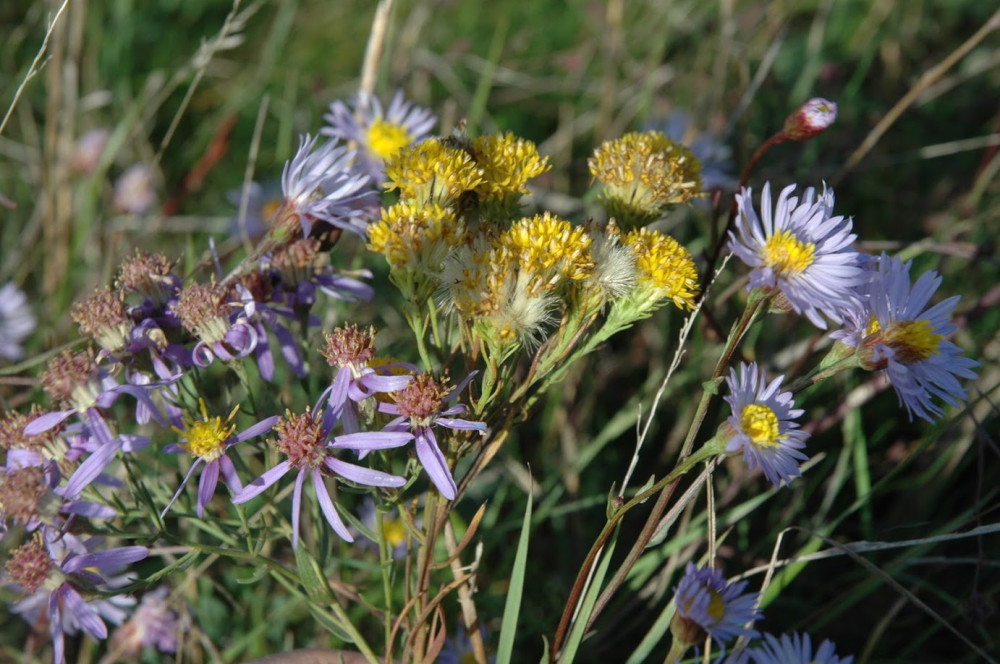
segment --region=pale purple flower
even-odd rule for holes
[[[235,445],[270,431],[279,419],[278,415],[266,418],[237,433],[232,422],[238,409],[234,408],[227,419],[209,416],[203,400],[200,404],[201,419],[189,414],[185,414],[180,425],[172,427],[183,438],[182,442],[167,445],[163,452],[176,454],[189,453],[194,457],[194,461],[177,490],[163,511],[161,517],[169,510],[197,469],[202,468],[197,495],[197,513],[199,518],[203,518],[205,506],[214,495],[220,474],[235,495],[243,488],[235,467],[228,455],[229,450]]]
[[[183,627],[179,613],[170,606],[167,600],[169,589],[165,586],[161,586],[156,589],[143,595],[141,602],[129,620],[120,626],[113,635],[110,650],[119,653],[123,657],[138,660],[144,647],[150,647],[164,653],[176,653],[178,644],[178,635]]]
[[[730,231],[728,245],[731,251],[752,269],[748,289],[757,288],[780,292],[793,310],[805,316],[820,329],[827,329],[821,313],[839,323],[844,308],[852,304],[852,288],[865,280],[857,255],[850,245],[857,237],[851,233],[852,221],[841,216],[832,216],[834,200],[833,191],[827,188],[817,197],[812,187],[805,189],[801,203],[792,195],[795,184],[783,189],[772,211],[770,183],[766,183],[761,194],[761,218],[753,208],[751,190],[745,187],[736,197],[739,210],[734,231]]]
[[[337,418],[327,418],[308,411],[302,415],[289,413],[274,427],[279,436],[275,444],[286,456],[286,460],[279,463],[248,484],[234,496],[233,503],[241,504],[255,497],[274,484],[290,471],[297,470],[293,495],[292,512],[293,548],[298,546],[302,491],[305,480],[310,479],[324,517],[339,536],[350,543],[354,539],[337,512],[324,481],[325,477],[330,476],[364,486],[398,488],[406,484],[404,478],[345,462],[335,456],[335,450],[345,449],[370,451],[398,447],[407,443],[414,436],[406,432],[376,431],[331,435]]]
[[[961,296],[952,296],[935,305],[929,304],[943,279],[934,271],[924,272],[911,287],[910,272],[911,263],[883,255],[872,263],[871,279],[857,290],[860,299],[857,305],[847,312],[844,329],[830,335],[849,346],[856,347],[863,366],[875,370],[885,370],[902,404],[906,407],[911,421],[914,414],[928,421],[932,421],[943,414],[943,408],[934,401],[935,397],[954,407],[967,396],[958,378],[975,380],[977,376],[973,369],[979,366],[978,362],[962,356],[962,349],[946,339],[956,328],[950,317]]]
[[[741,636],[753,636],[758,633],[746,625],[762,617],[755,608],[757,593],[743,594],[748,582],[727,583],[721,572],[706,566],[699,568],[689,561],[684,575],[675,589],[674,601],[676,608],[672,630],[676,639],[680,633],[688,644],[701,643],[706,633],[719,642],[725,644]]]
[[[747,649],[746,653],[754,664],[853,664],[853,656],[841,657],[836,656],[836,647],[830,640],[824,640],[814,652],[812,647],[810,635],[795,633],[790,636],[786,634],[781,635],[779,639],[770,634],[763,634],[766,643],[759,646]]]
[[[360,93],[347,104],[338,100],[330,104],[330,112],[323,116],[329,126],[322,128],[322,134],[357,144],[361,149],[358,156],[363,166],[377,186],[385,179],[384,167],[386,160],[401,148],[419,143],[429,136],[437,120],[430,110],[415,105],[405,100],[402,91],[397,91],[386,110],[378,99],[365,93]]]
[[[0,360],[17,361],[23,356],[24,350],[21,344],[36,328],[37,320],[25,293],[18,288],[13,282],[9,282],[0,287]]]
[[[486,431],[486,424],[453,417],[469,410],[464,404],[454,404],[449,407],[477,372],[473,372],[459,385],[449,391],[447,384],[436,380],[432,375],[423,373],[415,375],[406,387],[393,393],[394,403],[380,403],[378,411],[399,416],[385,428],[398,430],[407,429],[413,432],[417,456],[434,485],[446,499],[453,500],[457,494],[457,488],[445,456],[438,443],[433,427],[440,426],[455,430],[474,430],[482,433]]]
[[[733,410],[726,422],[732,432],[725,449],[730,454],[741,451],[750,470],[760,469],[772,484],[779,486],[782,480],[788,483],[800,474],[799,462],[808,458],[801,451],[809,434],[798,429],[799,424],[791,420],[804,414],[802,409],[795,409],[792,392],[779,392],[784,376],[780,376],[769,382],[764,371],[754,363],[748,365],[741,362],[739,376],[733,368],[726,380],[731,395],[723,397]]]
[[[280,183],[276,182],[262,184],[252,181],[247,184],[245,216],[240,218],[239,214],[244,194],[243,188],[231,190],[226,193],[227,200],[238,208],[238,214],[231,219],[229,228],[232,235],[252,241],[257,240],[263,236],[276,221],[276,214],[284,201]]]
[[[126,578],[110,579],[104,577],[125,565],[144,559],[150,553],[146,547],[138,546],[119,547],[93,553],[88,550],[99,541],[91,540],[87,545],[71,534],[44,527],[43,535],[17,549],[8,561],[7,570],[11,580],[28,596],[11,606],[12,610],[31,622],[37,621],[43,611],[47,613],[54,649],[54,661],[64,662],[64,633],[73,634],[81,628],[96,639],[106,639],[108,634],[104,618],[118,625],[129,615],[125,609],[135,603],[130,597],[115,602],[104,599],[88,600],[91,588],[112,589],[126,583]]]
[[[149,210],[156,201],[156,193],[154,183],[154,174],[151,168],[143,164],[136,164],[131,166],[119,176],[114,185],[113,200],[114,207],[120,211],[133,214],[143,214]]]
[[[333,140],[317,147],[318,137],[312,138],[308,135],[301,137],[297,154],[285,165],[282,176],[282,187],[287,211],[297,216],[304,236],[308,236],[315,221],[320,220],[333,226],[364,235],[367,222],[360,211],[374,199],[375,193],[370,187],[371,183],[369,176],[356,170],[353,165],[355,153]]]

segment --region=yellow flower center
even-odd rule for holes
[[[711,588],[707,588],[710,597],[710,601],[706,611],[709,616],[717,622],[723,618],[725,611],[725,603],[720,594]]]
[[[873,335],[880,331],[881,328],[878,322],[876,316],[872,315],[864,335],[866,337]]]
[[[225,421],[220,417],[208,417],[204,401],[200,399],[201,420],[186,414],[183,418],[183,428],[172,428],[183,437],[183,442],[180,447],[208,463],[221,457],[225,450],[225,444],[232,436],[236,428],[232,421],[240,406],[235,406]]]
[[[387,159],[399,150],[412,142],[412,138],[405,128],[386,121],[382,118],[377,118],[367,130],[367,144],[370,151],[383,160]]]
[[[772,268],[775,273],[782,275],[794,275],[802,272],[812,264],[814,258],[815,244],[798,240],[790,230],[784,230],[772,236],[767,240],[764,250],[764,257],[767,264]]]
[[[743,433],[749,437],[754,445],[758,447],[774,447],[779,445],[780,436],[779,431],[779,422],[778,418],[771,408],[760,404],[750,404],[743,408],[740,418],[740,427]]]
[[[884,337],[886,344],[896,351],[895,359],[905,364],[912,364],[926,359],[937,354],[943,335],[934,333],[931,323],[926,319],[898,322],[885,330]]]
[[[383,519],[382,528],[384,538],[390,548],[394,548],[405,543],[407,534],[405,526],[401,520],[397,519]]]

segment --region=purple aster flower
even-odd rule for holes
[[[124,171],[115,182],[113,194],[113,204],[115,209],[127,213],[140,215],[147,212],[156,202],[156,190],[154,182],[155,172],[149,167],[143,164],[134,164]]]
[[[850,656],[846,657],[838,657],[835,652],[835,646],[830,640],[824,640],[814,653],[809,635],[795,633],[790,636],[786,634],[781,635],[780,639],[770,634],[763,634],[766,643],[756,647],[747,649],[746,653],[754,664],[852,664],[854,658]]]
[[[161,514],[161,518],[169,510],[197,469],[204,465],[199,482],[197,502],[197,515],[202,519],[205,506],[214,495],[220,473],[234,494],[239,493],[243,487],[233,463],[227,455],[230,448],[253,437],[269,432],[279,420],[278,416],[269,417],[236,434],[232,421],[238,410],[238,406],[233,409],[225,420],[220,417],[209,417],[204,401],[199,399],[201,419],[189,414],[184,415],[180,426],[171,427],[183,438],[182,442],[168,445],[163,450],[168,453],[190,453],[195,459],[173,497]]]
[[[306,367],[294,335],[283,322],[284,319],[294,319],[294,312],[273,301],[274,289],[269,275],[262,272],[254,272],[245,276],[241,283],[235,284],[235,291],[242,305],[242,318],[256,330],[257,342],[254,353],[261,376],[269,382],[274,379],[275,362],[267,332],[268,328],[277,338],[281,354],[296,376],[300,378],[306,376]]]
[[[146,386],[120,385],[102,368],[95,363],[91,352],[75,353],[68,351],[51,361],[42,379],[44,389],[55,401],[69,408],[40,415],[25,426],[25,435],[37,435],[60,425],[73,415],[78,415],[81,427],[76,433],[81,436],[83,445],[91,454],[77,469],[60,494],[74,500],[81,490],[99,476],[119,451],[131,452],[146,447],[150,441],[144,436],[125,434],[113,435],[103,417],[102,410],[110,407],[121,394],[129,394],[144,404],[157,422],[164,422],[149,393],[152,387],[161,387],[164,383]]]
[[[799,461],[809,458],[799,450],[804,448],[808,433],[798,430],[798,423],[791,420],[803,414],[803,410],[794,408],[792,392],[779,392],[784,376],[780,376],[769,382],[764,371],[754,363],[748,365],[741,362],[739,376],[733,368],[726,379],[731,395],[724,398],[733,411],[726,423],[732,432],[725,449],[730,454],[742,451],[744,459],[751,470],[760,469],[772,484],[778,487],[783,479],[787,484],[795,477],[800,476]]]
[[[243,318],[233,319],[233,309],[223,288],[214,283],[204,284],[193,282],[180,291],[175,302],[171,306],[185,328],[199,340],[191,352],[191,359],[195,365],[203,368],[209,366],[216,357],[226,362],[244,358],[253,352],[259,340],[256,329]]]
[[[914,414],[928,421],[942,415],[944,409],[934,402],[934,396],[952,406],[957,406],[967,395],[957,378],[974,380],[978,375],[972,370],[980,365],[977,361],[962,356],[962,349],[946,339],[956,328],[950,317],[961,296],[952,296],[935,305],[928,306],[943,279],[934,271],[924,272],[911,287],[910,272],[911,263],[884,255],[868,264],[874,269],[871,280],[859,288],[860,302],[846,314],[845,328],[830,335],[846,344],[856,348],[861,365],[870,370],[885,370],[902,404],[906,406],[911,421]]]
[[[315,221],[319,220],[336,227],[364,235],[367,223],[361,211],[373,203],[375,194],[368,175],[354,169],[355,152],[333,141],[328,142],[317,148],[318,137],[312,138],[308,135],[301,137],[298,152],[284,167],[282,178],[282,189],[285,199],[282,213],[294,217],[301,227],[303,236],[308,236]]]
[[[817,198],[813,188],[806,188],[801,204],[797,197],[790,196],[796,185],[791,185],[783,189],[772,213],[770,187],[768,182],[763,189],[761,197],[762,219],[757,216],[752,204],[751,190],[745,187],[736,198],[739,210],[734,232],[730,230],[728,246],[742,261],[752,268],[748,289],[759,288],[779,291],[791,309],[805,316],[819,328],[826,329],[826,322],[820,313],[840,323],[842,310],[851,304],[852,288],[864,280],[863,270],[858,265],[858,254],[849,247],[857,237],[851,233],[852,221],[841,216],[832,216],[834,198],[832,190],[827,189]]]
[[[412,434],[404,432],[380,431],[350,433],[332,437],[331,432],[337,419],[315,416],[309,410],[301,415],[289,413],[274,427],[278,435],[276,445],[287,458],[248,484],[234,496],[233,503],[241,504],[257,496],[292,470],[297,470],[293,496],[292,512],[293,546],[297,548],[303,484],[307,476],[311,479],[320,508],[331,527],[344,540],[352,542],[353,538],[338,514],[323,479],[327,475],[365,486],[399,488],[405,484],[404,478],[348,463],[336,458],[334,450],[345,449],[368,451],[398,447],[412,439]]]
[[[116,630],[111,640],[110,650],[116,653],[120,658],[138,661],[144,647],[150,647],[164,653],[176,653],[178,644],[178,635],[183,627],[180,614],[170,606],[167,600],[169,589],[165,586],[161,586],[156,589],[143,595],[141,602],[129,620]]]
[[[391,373],[392,369],[399,367],[409,371],[417,371],[415,366],[402,364],[381,366],[376,369],[370,365],[375,358],[374,328],[363,329],[353,325],[347,325],[325,334],[326,346],[321,352],[331,366],[339,367],[331,385],[320,397],[318,404],[326,403],[326,415],[339,417],[347,434],[360,431],[362,419],[370,419],[374,413],[375,405],[374,396],[378,393],[391,393],[406,387],[412,379],[411,375],[398,375]]]
[[[439,446],[433,429],[435,425],[455,430],[471,430],[486,432],[486,424],[451,417],[467,412],[468,408],[464,404],[446,405],[453,402],[477,372],[473,372],[456,388],[450,389],[446,381],[438,382],[431,374],[419,373],[402,389],[392,393],[395,404],[379,403],[379,411],[399,416],[386,428],[408,428],[413,432],[417,456],[431,480],[446,499],[453,500],[458,492],[446,459]]]
[[[684,575],[675,590],[676,612],[671,624],[671,631],[677,641],[686,644],[697,644],[704,641],[706,634],[716,641],[725,644],[741,636],[754,636],[758,633],[745,625],[762,617],[755,608],[757,593],[742,594],[748,582],[727,583],[720,571],[707,567],[699,568],[689,561]]]
[[[25,294],[13,282],[9,282],[0,287],[0,359],[14,361],[19,360],[23,355],[24,351],[21,342],[32,333],[37,325],[37,321]]]
[[[330,104],[330,112],[323,117],[329,125],[321,130],[322,134],[357,144],[361,149],[359,156],[362,165],[377,185],[385,179],[384,165],[386,160],[401,148],[418,143],[428,137],[437,120],[430,110],[415,105],[405,100],[402,91],[397,91],[386,110],[378,99],[365,93],[360,93],[348,104],[338,100]]]
[[[12,610],[31,622],[36,621],[44,610],[47,614],[54,647],[54,662],[64,662],[64,633],[72,634],[81,628],[96,639],[106,639],[108,634],[103,618],[118,625],[127,615],[123,607],[135,603],[129,598],[124,602],[89,598],[91,589],[109,589],[120,585],[120,580],[107,579],[103,576],[125,565],[144,559],[150,553],[146,547],[134,546],[114,548],[94,553],[89,552],[90,547],[71,534],[63,534],[53,529],[43,528],[43,534],[36,534],[35,538],[12,552],[6,566],[9,577],[27,596],[12,606]]]

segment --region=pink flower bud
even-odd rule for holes
[[[794,113],[787,118],[784,125],[783,132],[787,140],[794,140],[799,141],[808,139],[824,131],[835,121],[837,114],[837,107],[836,103],[820,98],[813,98],[806,102]]]

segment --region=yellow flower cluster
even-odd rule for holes
[[[667,205],[687,202],[701,193],[700,163],[686,147],[666,137],[661,131],[630,132],[618,139],[604,142],[588,161],[590,172],[604,187],[602,201],[611,215],[627,228],[634,228],[654,221]]]
[[[384,255],[391,266],[408,270],[434,273],[439,272],[448,253],[465,241],[467,231],[464,221],[450,208],[434,203],[423,205],[413,202],[404,201],[382,210],[380,219],[369,227],[369,249]]]
[[[552,325],[568,316],[579,321],[590,320],[608,304],[620,301],[624,323],[648,314],[668,299],[680,307],[692,308],[699,289],[697,275],[689,253],[670,237],[642,229],[622,238],[616,223],[577,226],[548,212],[521,219],[518,212],[528,181],[551,168],[532,142],[507,133],[478,137],[470,141],[432,138],[398,151],[386,162],[387,187],[399,190],[399,202],[387,208],[369,230],[369,248],[387,257],[393,281],[411,301],[422,305],[435,290],[443,294],[443,304],[456,314],[464,329],[498,347],[517,342],[528,347],[537,345]],[[645,214],[697,194],[699,165],[687,150],[656,132],[633,134],[603,146],[591,161],[591,170],[605,183],[609,199],[629,188],[628,198]]]
[[[480,136],[473,140],[472,151],[476,161],[484,169],[484,180],[476,189],[476,193],[484,200],[505,198],[512,195],[528,194],[526,185],[529,180],[548,171],[551,167],[548,157],[541,157],[534,143],[525,139],[515,137],[511,132],[503,134]]]
[[[700,290],[697,271],[690,253],[673,238],[647,228],[630,231],[625,239],[625,243],[635,254],[638,273],[637,289],[649,291],[658,298],[671,299],[678,308],[693,309]]]

